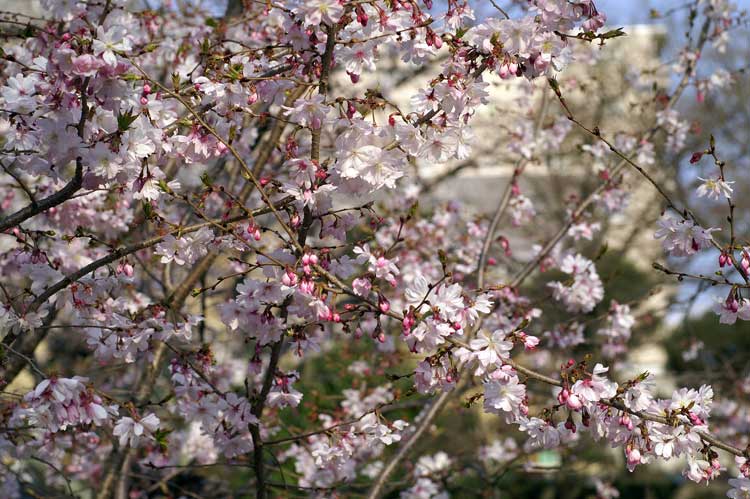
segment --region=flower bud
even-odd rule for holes
[[[296,285],[298,281],[298,277],[291,269],[287,269],[281,279],[282,283],[283,284],[288,287],[292,287]]]
[[[640,450],[636,448],[629,445],[626,449],[626,455],[628,464],[635,465],[640,463],[641,459],[641,455]]]
[[[363,26],[361,27],[366,27],[369,19],[368,16],[365,11],[361,4],[359,4],[355,9],[356,16],[357,22],[358,22]]]
[[[381,294],[379,294],[378,299],[378,306],[381,312],[386,313],[390,312],[390,304],[388,300]]]
[[[580,410],[584,406],[579,396],[575,394],[570,394],[566,400],[566,404],[569,409],[576,411]]]
[[[415,323],[415,319],[413,313],[414,312],[410,312],[405,315],[402,321],[402,325],[404,336],[408,336],[412,327],[413,327]]]
[[[360,75],[358,74],[347,71],[347,75],[349,76],[352,83],[355,84],[360,80]],[[320,126],[318,126],[314,128],[320,128]]]

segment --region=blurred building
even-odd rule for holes
[[[38,16],[43,12],[38,0],[0,0],[0,10],[4,13],[10,12],[11,13],[16,13],[34,16]]]
[[[658,25],[637,25],[623,28],[627,36],[609,40],[604,47],[575,40],[569,42],[582,44],[580,55],[559,77],[560,82],[572,78],[578,82],[576,91],[566,92],[566,101],[577,119],[591,128],[597,125],[604,136],[611,140],[622,131],[637,136],[653,127],[655,120],[651,105],[655,86],[668,89],[671,83],[660,56],[667,37],[666,29]],[[471,121],[474,133],[473,154],[468,160],[438,165],[419,164],[415,174],[434,187],[430,195],[419,202],[458,201],[480,214],[491,214],[512,176],[519,156],[513,150],[514,116],[523,119],[526,106],[519,105],[519,98],[527,94],[528,82],[523,79],[502,80],[497,77],[487,77],[490,105],[480,108]],[[557,231],[566,216],[565,201],[572,196],[584,196],[599,184],[591,156],[580,152],[580,145],[596,142],[591,137],[573,127],[560,150],[536,150],[533,159],[525,168],[521,181],[521,190],[533,200],[538,214],[527,232],[512,230],[507,215],[499,229],[500,234],[513,233],[514,254],[522,261],[528,257],[533,243],[544,241]],[[653,186],[628,166],[625,171],[625,182],[630,195],[627,207],[623,212],[611,217],[596,217],[603,221],[597,244],[606,242],[609,253],[614,253],[641,272],[653,275],[651,264],[663,256],[660,242],[652,238],[662,203]],[[656,376],[666,396],[671,393],[673,382],[666,372],[667,353],[658,341],[671,333],[660,321],[676,289],[676,283],[671,283],[633,307],[635,315],[643,318],[650,338],[632,349],[627,360],[616,368],[618,376],[628,376],[647,371]],[[377,75],[363,75],[361,83],[378,91],[404,108],[408,108],[409,97],[425,86],[440,70],[438,64],[416,69],[393,59],[391,71],[379,71]],[[567,122],[554,95],[547,89],[546,103],[542,104],[541,91],[535,92],[535,110],[547,106],[541,126],[550,126],[558,119]],[[661,168],[658,162],[646,168],[658,182],[668,186],[674,183],[668,169]],[[347,75],[341,75],[337,92],[347,92]],[[541,77],[535,84],[539,91],[548,85]],[[508,276],[494,275],[491,280],[502,282]],[[598,249],[592,247],[589,252],[592,257]]]

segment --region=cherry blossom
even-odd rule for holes
[[[404,498],[451,497],[459,479],[484,480],[512,467],[525,474],[538,451],[551,449],[566,459],[588,444],[617,449],[624,470],[680,458],[682,475],[698,484],[723,477],[729,466],[743,476],[729,480],[728,497],[749,497],[746,405],[718,383],[663,389],[664,376],[631,372],[631,348],[656,325],[632,298],[620,299],[616,272],[610,272],[605,239],[621,240],[623,222],[646,227],[631,211],[652,190],[642,220],[660,218],[653,228],[675,270],[656,262],[652,271],[711,285],[719,325],[750,319],[750,257],[733,204],[741,189],[741,174],[724,158],[726,138],[686,151],[704,133],[677,109],[681,93],[694,92],[698,107],[727,91],[742,71],[704,64],[706,46],[725,49],[746,17],[729,0],[691,2],[688,34],[674,60],[631,77],[608,69],[611,79],[629,86],[637,121],[589,112],[607,94],[587,71],[610,62],[622,30],[603,30],[608,18],[591,0],[537,0],[480,8],[463,0],[229,2],[226,14],[206,11],[200,1],[135,10],[125,1],[42,0],[45,17],[0,16],[14,31],[4,32],[0,78],[0,134],[3,190],[0,194],[0,312],[3,433],[0,437],[0,496],[22,497],[34,491],[29,476],[54,495],[141,496],[160,488],[166,494],[239,494],[238,482],[261,498],[295,489],[318,496],[392,493]],[[446,406],[457,419],[485,413],[492,434],[477,429],[464,453],[445,447],[438,416]],[[669,160],[691,154],[691,168],[714,168],[685,180],[697,189],[678,202],[658,169]],[[478,176],[492,195],[491,203],[462,184],[467,168],[510,167],[496,189],[494,177]],[[704,229],[699,197],[728,212],[725,224]],[[562,182],[549,197],[533,179],[546,166]],[[603,477],[585,485],[602,498],[620,495]],[[710,348],[694,338],[682,358],[698,363]],[[191,480],[196,468],[222,466],[210,480]],[[188,490],[176,491],[173,478],[184,473]],[[428,449],[406,466],[403,459],[413,449]],[[486,150],[486,129],[493,132],[492,150]]]
[[[113,434],[119,438],[119,442],[122,447],[126,445],[136,447],[142,437],[149,437],[159,426],[160,421],[152,412],[145,416],[137,420],[130,417],[124,417],[119,419],[116,423],[113,429]]]
[[[712,239],[711,232],[720,230],[716,228],[706,229],[696,225],[692,220],[681,219],[670,214],[666,214],[658,221],[659,229],[655,232],[654,237],[658,239],[664,239],[662,244],[665,251],[676,256],[689,256],[709,246]]]

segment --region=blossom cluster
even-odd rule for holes
[[[477,469],[490,474],[541,450],[581,446],[585,436],[620,450],[626,468],[685,457],[684,476],[698,483],[714,480],[724,469],[716,449],[735,450],[750,443],[739,431],[716,431],[720,420],[747,425],[746,409],[730,407],[710,386],[679,388],[667,397],[648,373],[628,377],[620,369],[636,330],[636,304],[612,298],[597,245],[612,221],[627,214],[632,178],[622,174],[655,168],[657,154],[682,152],[693,129],[668,97],[640,98],[653,122],[645,131],[628,129],[611,137],[578,121],[566,96],[588,91],[573,74],[607,56],[608,43],[623,33],[603,30],[607,17],[591,0],[538,0],[516,3],[511,16],[497,5],[491,15],[473,10],[469,2],[309,0],[231,2],[226,17],[218,18],[193,4],[133,11],[125,0],[98,2],[42,0],[49,18],[24,17],[26,29],[9,34],[0,52],[0,181],[0,332],[2,336],[0,470],[3,497],[21,497],[35,486],[26,476],[43,462],[43,486],[70,494],[94,487],[98,498],[148,496],[157,486],[172,490],[170,468],[197,475],[203,466],[227,466],[220,478],[206,478],[210,494],[235,495],[228,488],[249,476],[261,499],[280,483],[318,494],[351,492],[365,481],[376,497],[406,451],[424,434],[450,396],[513,431],[479,445],[467,458],[438,449],[405,468],[404,498],[448,497],[453,480]],[[470,209],[457,200],[437,201],[432,191],[482,155],[479,138],[496,108],[497,89],[513,97],[500,142],[514,168],[494,215]],[[655,235],[670,258],[679,260],[718,251],[718,269],[750,276],[750,250],[738,244],[730,210],[729,230],[701,225],[698,216],[667,198]],[[699,49],[710,40],[720,49],[740,15],[729,2],[696,0],[694,17],[708,24],[699,47],[691,37],[675,68],[699,94],[698,102],[731,86],[735,75],[725,69],[698,76]],[[588,168],[575,192],[559,192],[562,207],[537,194],[525,175],[556,154],[581,153]],[[696,197],[732,204],[733,182],[712,138],[709,147],[692,155],[691,165],[712,157],[715,168],[697,188]],[[741,282],[669,271],[730,288],[715,305],[721,324],[750,319],[750,304]],[[598,342],[610,368],[588,358],[587,345]],[[730,479],[730,498],[750,490],[746,478]],[[593,484],[601,497],[618,497],[608,482]],[[742,476],[750,476],[743,451],[734,465]],[[553,386],[546,392],[530,388],[536,382]]]

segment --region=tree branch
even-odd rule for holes
[[[80,156],[76,158],[76,165],[73,178],[61,189],[44,199],[34,202],[33,198],[31,203],[24,208],[0,220],[0,232],[4,232],[10,228],[14,227],[44,211],[61,204],[67,200],[81,188],[83,177],[83,168],[82,159]],[[83,140],[84,136],[85,123],[89,112],[87,92],[90,78],[86,77],[81,86],[81,115],[77,127],[79,139]]]

